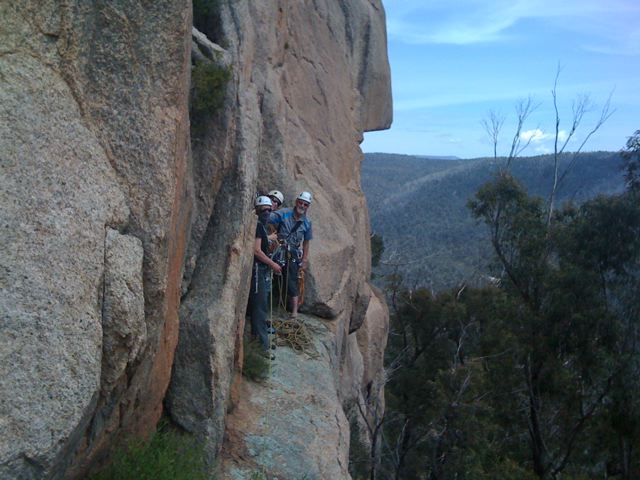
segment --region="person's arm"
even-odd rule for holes
[[[274,232],[270,234],[268,234],[268,238],[269,242],[273,242],[278,240],[278,233],[280,226],[282,220],[280,216],[277,212],[272,212],[269,219],[268,225],[273,226]]]
[[[254,254],[257,259],[268,266],[277,273],[281,273],[281,266],[272,260],[262,251],[261,246],[262,241],[261,238],[257,237],[254,244]]]
[[[308,240],[304,240],[303,243],[303,253],[302,258],[300,264],[300,268],[304,270],[307,267],[309,250],[310,246],[310,241]]]

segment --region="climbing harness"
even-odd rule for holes
[[[298,220],[294,225],[286,237],[280,239],[276,242],[276,246],[270,256],[272,260],[280,265],[284,271],[286,268],[286,273],[280,276],[278,284],[278,305],[286,311],[288,302],[288,288],[284,281],[289,275],[288,266],[289,262],[294,261],[299,262],[298,249],[293,247],[289,244],[289,240],[293,234],[295,234],[299,227],[303,224],[303,220]],[[304,272],[298,268],[298,276],[297,280],[299,293],[298,305],[302,305],[303,301],[304,287]]]

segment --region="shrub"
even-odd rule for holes
[[[192,107],[195,114],[210,114],[216,112],[223,104],[226,91],[226,86],[231,77],[231,69],[203,60],[197,61],[192,71],[192,82],[194,89],[194,93]]]
[[[262,381],[268,378],[269,374],[269,360],[266,356],[263,348],[259,341],[251,341],[245,340],[244,345],[244,352],[243,375],[247,378],[253,381],[258,382]]]
[[[136,441],[129,443],[127,447],[117,451],[111,464],[101,471],[89,477],[89,480],[212,480],[214,476],[207,474],[202,443],[198,444],[195,437],[189,434],[181,433],[172,428],[165,422],[161,422],[156,432],[149,442]]]

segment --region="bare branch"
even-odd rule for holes
[[[611,100],[613,93],[613,89],[610,93],[600,112],[600,116],[592,128],[584,138],[578,149],[574,152],[570,162],[563,172],[559,174],[559,157],[563,153],[569,142],[573,138],[584,117],[585,113],[591,109],[592,104],[589,96],[585,94],[578,97],[572,104],[572,122],[571,127],[563,141],[562,145],[558,147],[560,139],[560,120],[557,102],[557,83],[560,69],[559,67],[556,77],[552,94],[556,118],[555,127],[554,158],[554,178],[551,191],[549,198],[549,205],[547,215],[547,227],[551,224],[558,190],[566,176],[573,168],[577,159],[578,155],[591,136],[596,133],[615,111],[611,109]]]
[[[611,109],[611,101],[614,90],[612,90],[609,95],[601,110],[599,118],[593,127],[585,137],[577,150],[573,153],[572,158],[569,164],[560,176],[558,184],[559,186],[566,176],[576,163],[578,155],[592,135],[596,133],[609,118],[615,113],[615,109]]]
[[[530,144],[532,137],[529,137],[525,144],[521,145],[522,136],[521,136],[523,127],[529,116],[539,107],[540,103],[534,102],[534,98],[529,95],[526,99],[522,99],[517,102],[516,107],[517,121],[516,130],[513,137],[510,152],[505,167],[508,170],[514,158],[515,158]]]
[[[490,110],[487,115],[488,116],[482,119],[481,123],[491,142],[493,147],[494,159],[498,158],[497,157],[497,147],[498,143],[499,135],[502,129],[505,119],[504,115],[500,114],[493,110]]]

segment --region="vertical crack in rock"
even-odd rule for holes
[[[126,369],[136,363],[143,347],[147,341],[147,327],[145,322],[142,272],[143,256],[142,242],[133,236],[123,235],[112,229],[107,229],[105,241],[105,271],[102,325],[103,331],[101,385],[101,395],[107,398],[117,383],[123,379]]]

